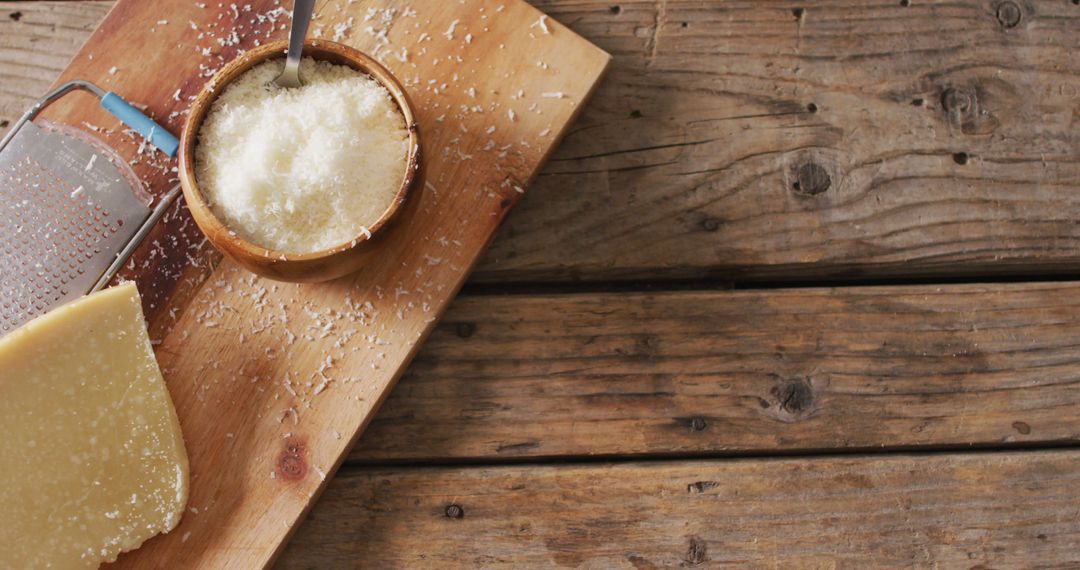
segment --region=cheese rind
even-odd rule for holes
[[[177,526],[189,491],[187,458],[177,416],[152,350],[135,285],[125,284],[79,299],[30,322],[0,339],[0,432],[4,438],[4,461],[0,462],[0,568],[92,568],[142,544],[146,539]]]

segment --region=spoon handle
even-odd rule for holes
[[[283,74],[295,78],[297,86],[299,85],[299,67],[303,45],[314,8],[315,0],[294,0],[288,50],[285,70]]]

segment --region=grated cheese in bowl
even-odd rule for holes
[[[404,179],[410,138],[403,116],[387,90],[375,80],[350,67],[304,58],[299,69],[304,86],[286,90],[269,85],[285,64],[281,59],[261,63],[233,80],[215,100],[199,130],[195,154],[195,172],[202,193],[217,217],[245,239],[262,247],[290,253],[310,253],[341,245],[363,235],[388,210]]]

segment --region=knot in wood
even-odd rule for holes
[[[468,338],[472,336],[475,332],[476,327],[475,324],[467,322],[463,322],[456,325],[456,334],[461,338]]]
[[[652,357],[659,353],[660,341],[659,336],[651,334],[645,334],[636,339],[632,354],[633,356]]]
[[[799,414],[807,410],[811,407],[813,400],[813,396],[811,388],[804,382],[796,380],[787,382],[776,389],[776,397],[782,410],[795,414]]]
[[[704,540],[696,536],[689,537],[689,544],[684,561],[688,564],[694,566],[701,565],[707,561],[707,545]]]
[[[721,226],[721,222],[718,218],[709,217],[702,220],[701,225],[702,229],[707,232],[714,232],[718,230]]]
[[[827,170],[820,165],[814,162],[809,162],[800,166],[796,173],[796,180],[793,187],[797,191],[805,194],[814,195],[820,194],[828,190],[831,185],[831,179]]]
[[[1000,25],[1005,29],[1012,29],[1019,25],[1023,17],[1023,13],[1021,7],[1015,2],[1009,0],[998,5],[996,12],[996,17]]]
[[[464,514],[464,509],[460,506],[456,504],[451,504],[446,507],[445,512],[445,517],[453,519],[459,519],[463,518]]]
[[[948,88],[942,92],[941,101],[944,110],[951,115],[956,114],[962,116],[966,116],[971,114],[975,107],[975,97],[974,93],[966,89],[956,88]]]
[[[770,391],[774,401],[776,418],[784,422],[791,422],[800,420],[809,416],[815,410],[815,397],[813,389],[808,379],[798,378],[779,380]]]
[[[707,421],[703,418],[699,417],[693,417],[690,422],[690,427],[692,431],[703,431],[708,425]]]
[[[305,449],[304,444],[291,440],[286,442],[285,448],[279,455],[276,466],[276,472],[285,479],[291,481],[297,481],[303,479],[307,471],[307,464],[304,457],[305,453]]]

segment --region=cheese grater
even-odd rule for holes
[[[180,185],[171,188],[152,208],[153,196],[146,192],[126,161],[103,142],[78,128],[33,120],[44,108],[73,91],[84,90],[96,96],[102,106],[168,156],[174,156],[180,143],[172,134],[118,96],[86,81],[78,80],[65,83],[41,98],[18,120],[0,143],[0,336],[56,306],[106,286],[180,192]]]

